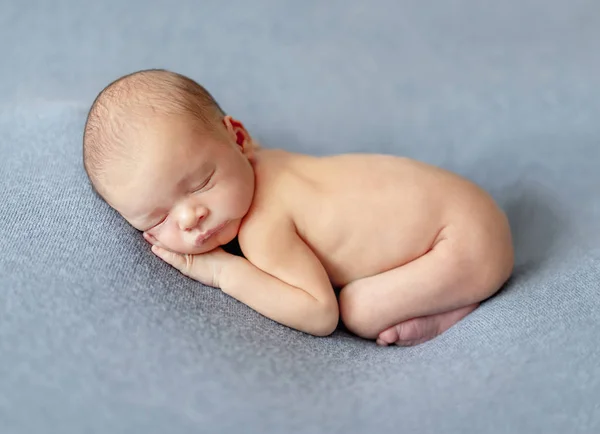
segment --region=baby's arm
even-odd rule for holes
[[[317,336],[325,336],[331,334],[337,326],[339,315],[338,303],[327,274],[319,260],[296,232],[293,222],[289,219],[262,221],[248,222],[239,235],[240,245],[247,259],[235,257],[223,268],[219,280],[219,285],[222,291],[242,302],[266,317],[292,328]]]
[[[291,222],[274,223],[270,225],[256,227],[239,237],[243,252],[250,260],[227,253],[221,248],[202,254],[194,255],[185,255],[166,250],[154,242],[152,249],[155,254],[185,275],[206,285],[220,288],[224,292],[242,302],[266,317],[292,328],[317,336],[326,336],[332,333],[338,324],[339,314],[338,303],[327,275],[320,262],[293,229]]]

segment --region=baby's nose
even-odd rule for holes
[[[202,207],[189,207],[181,210],[179,218],[179,224],[180,230],[185,230],[185,231],[193,229],[197,227],[199,222],[206,216],[207,212],[206,208]]]

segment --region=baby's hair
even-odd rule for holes
[[[86,173],[95,191],[99,194],[98,185],[100,180],[110,162],[131,153],[131,145],[127,139],[136,130],[143,127],[144,121],[157,115],[187,116],[191,121],[206,130],[213,130],[226,114],[207,90],[195,81],[183,75],[163,69],[146,69],[122,76],[109,84],[97,95],[88,113],[83,134],[83,162]]]

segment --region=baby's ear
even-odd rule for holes
[[[251,163],[255,162],[255,152],[260,149],[259,143],[255,142],[251,137],[242,151],[246,156]]]
[[[224,117],[223,122],[226,128],[229,135],[235,142],[239,146],[244,150],[251,145],[252,140],[249,133],[245,128],[241,121],[235,119],[228,115]]]

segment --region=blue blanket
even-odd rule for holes
[[[600,3],[593,0],[536,0],[419,2],[410,0],[352,1],[128,1],[33,1],[0,4],[0,428],[1,433],[345,433],[600,433],[600,92]],[[87,109],[101,87],[126,72],[153,67],[168,68],[188,75],[205,85],[229,113],[242,120],[263,145],[319,155],[346,152],[383,152],[406,156],[448,168],[476,182],[490,192],[510,216],[517,256],[514,276],[500,292],[443,335],[416,348],[379,348],[340,329],[328,338],[315,338],[276,324],[229,297],[186,278],[153,256],[141,236],[92,194],[81,164],[81,137]]]

